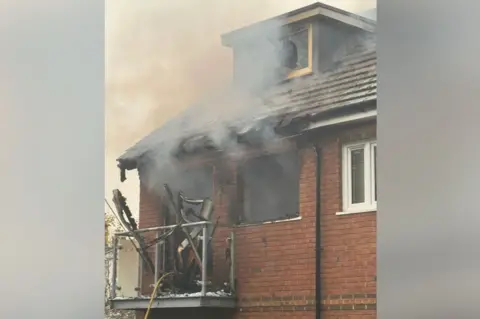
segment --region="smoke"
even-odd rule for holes
[[[220,35],[234,29],[304,5],[313,2],[304,0],[286,1],[239,1],[205,0],[163,1],[147,0],[134,2],[127,0],[107,0],[106,5],[106,87],[107,145],[112,151],[121,152],[143,136],[162,124],[169,118],[192,104],[206,92],[214,91],[216,87],[230,81],[232,74],[232,51],[221,46]]]
[[[250,117],[257,116],[263,111],[262,102],[257,98],[231,89],[230,84],[232,77],[232,50],[221,46],[219,35],[238,28],[315,2],[310,0],[300,0],[280,1],[272,0],[256,1],[252,0],[240,1],[204,0],[163,1],[147,0],[134,2],[129,0],[106,0],[106,130],[107,160],[117,156],[141,138],[190,106],[195,103],[197,107],[193,108],[179,127],[170,126],[165,132],[166,149],[174,148],[174,138],[202,126],[210,128],[212,139],[224,148],[239,148],[231,140],[225,123],[240,118],[246,123]],[[326,1],[324,2],[352,11],[358,11],[359,1]],[[168,167],[172,164],[169,159],[150,154],[157,162],[157,166]],[[249,68],[257,67],[266,60],[258,58],[251,62]],[[265,138],[272,138],[272,131],[264,130]],[[258,55],[266,55],[268,48],[258,51]],[[258,78],[251,81],[257,83],[264,83],[264,79]],[[362,4],[369,8],[372,1],[366,1]],[[278,28],[270,28],[268,32],[275,33]],[[119,179],[117,173],[110,178]],[[264,38],[275,34],[263,34]],[[108,168],[116,164],[109,162]]]

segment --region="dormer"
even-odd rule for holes
[[[319,74],[335,67],[336,62],[374,33],[375,29],[375,21],[320,3],[310,5],[267,20],[256,23],[223,35],[222,36],[222,45],[232,48],[234,57],[234,82],[238,85],[247,85],[251,88],[258,88],[285,81],[314,74]]]

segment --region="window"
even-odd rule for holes
[[[170,171],[170,176],[166,177],[165,180],[169,185],[173,192],[182,191],[187,197],[194,198],[199,198],[212,197],[213,193],[213,168],[210,166],[206,166],[202,167],[186,168]]]
[[[377,200],[376,172],[377,156],[377,147],[376,142],[365,142],[357,144],[348,145],[343,148],[342,182],[343,188],[343,212],[363,212],[376,210]]]
[[[312,25],[301,25],[299,26],[289,26],[288,31],[286,36],[281,37],[280,42],[280,48],[282,64],[285,67],[290,70],[286,78],[291,78],[308,74],[312,72]]]
[[[174,194],[175,197],[180,191],[187,197],[195,199],[202,199],[207,197],[213,200],[213,166],[203,166],[205,167],[184,168],[169,171],[169,177],[166,176],[161,180],[167,183]],[[186,211],[191,209],[194,211],[198,211],[198,206],[187,204],[183,204]]]
[[[239,171],[239,178],[241,181],[241,197],[243,209],[239,217],[239,223],[259,223],[263,222],[294,218],[299,216],[299,189],[300,167],[298,153],[292,152],[278,155],[270,155],[252,159],[243,164]]]

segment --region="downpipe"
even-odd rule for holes
[[[316,319],[322,319],[322,304],[321,269],[321,250],[322,252],[321,243],[321,194],[322,160],[322,149],[316,145],[314,148],[316,155],[316,204],[315,213],[316,217],[315,222],[315,231],[316,235],[315,248],[315,287],[316,305],[315,309],[316,313]]]

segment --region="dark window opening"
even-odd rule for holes
[[[182,192],[184,196],[194,199],[203,199],[208,197],[213,200],[213,169],[211,166],[190,168],[171,172],[167,182],[175,197],[178,195],[178,192]],[[194,212],[198,211],[199,207],[194,205],[184,204],[184,208],[186,212]],[[194,220],[198,218],[191,218]]]
[[[280,48],[281,56],[280,58],[283,66],[293,70],[297,70],[306,68],[310,67],[309,62],[309,32],[308,28],[303,27],[299,28],[291,29],[287,36],[280,38]]]
[[[189,168],[181,171],[178,173],[172,182],[171,188],[175,191],[181,191],[187,196],[193,198],[198,198],[211,197],[213,192],[213,176],[212,167],[209,166],[207,167]]]
[[[167,184],[172,192],[177,206],[179,203],[178,195],[181,191],[185,197],[192,199],[203,199],[209,197],[211,200],[214,193],[213,182],[213,166],[207,166],[188,168],[176,166],[164,174],[161,180],[163,184]],[[166,245],[162,245],[164,250],[158,261],[164,271],[169,272],[176,270],[183,273],[188,280],[176,282],[176,286],[180,291],[197,292],[197,285],[191,285],[191,281],[197,273],[197,264],[191,261],[192,253],[190,249],[185,249],[179,252],[179,245],[186,237],[183,232],[178,229],[172,236],[167,237]],[[182,202],[185,215],[184,216],[189,222],[195,222],[204,220],[200,213],[201,205],[195,205]],[[168,225],[174,225],[179,221],[177,213],[166,209],[164,202],[164,211],[169,211],[169,214],[165,214],[165,223]],[[207,274],[211,274],[213,264],[212,260],[213,256],[213,247],[208,242],[207,269]],[[201,244],[197,248],[200,256],[204,256],[201,250]],[[191,235],[193,228],[186,228]],[[210,234],[212,234],[212,228],[209,228]],[[198,238],[194,236],[194,240]]]
[[[290,40],[287,39],[282,41],[281,52],[281,66],[290,69],[296,69],[298,65],[298,50],[294,42]]]
[[[298,154],[294,152],[284,154],[264,156],[247,161],[239,170],[239,179],[241,179],[241,197],[243,209],[239,217],[239,222],[245,224],[280,220],[285,219],[294,218],[299,216],[299,189],[300,165]]]

